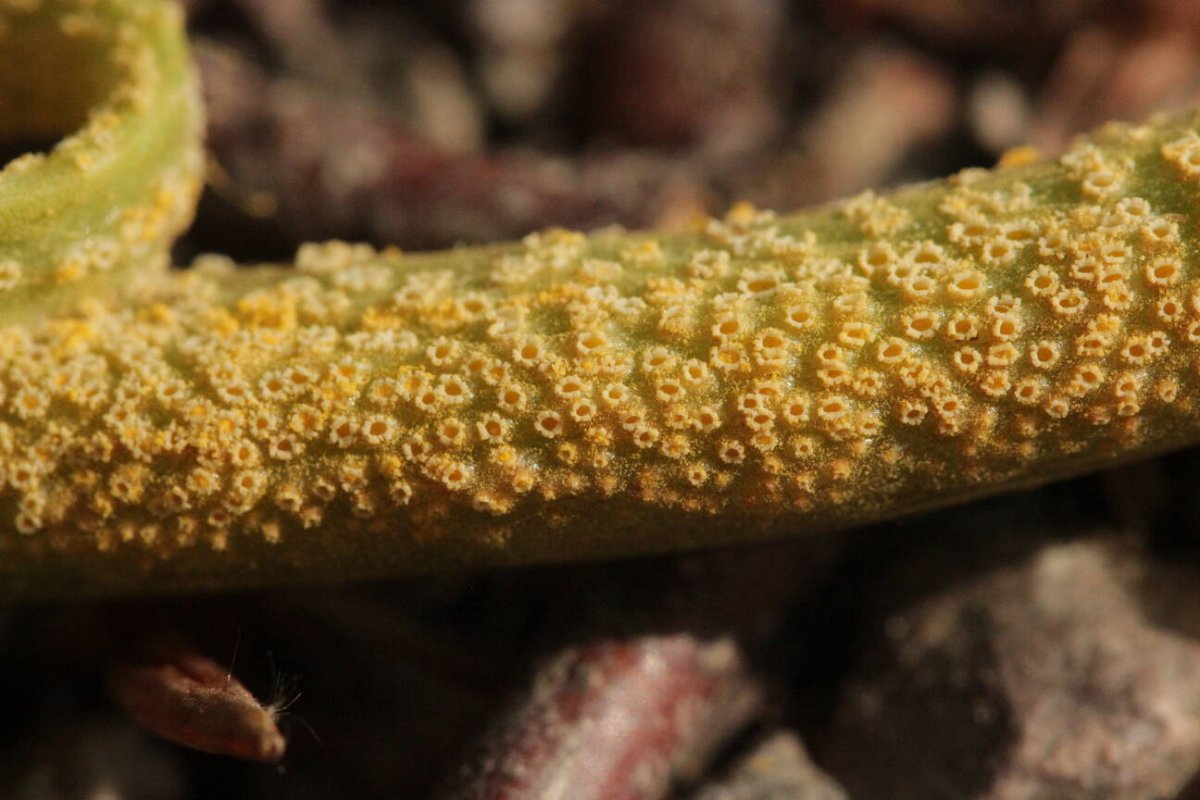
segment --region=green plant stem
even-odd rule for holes
[[[305,246],[293,266],[240,269],[211,256],[183,274],[166,271],[166,251],[194,195],[197,115],[178,13],[169,6],[121,0],[46,0],[33,12],[0,5],[4,36],[35,37],[41,57],[79,68],[86,91],[55,85],[77,107],[4,132],[41,135],[78,116],[78,102],[97,103],[85,126],[47,156],[22,157],[0,173],[0,255],[20,268],[0,305],[0,594],[9,597],[233,587],[283,581],[325,581],[543,560],[594,558],[830,530],[1056,478],[1189,444],[1200,434],[1200,284],[1195,253],[1200,145],[1195,114],[1105,129],[1051,162],[1017,151],[1000,168],[783,217],[745,207],[676,235],[547,231],[515,244],[414,255],[337,243]],[[67,257],[97,241],[113,242],[111,263]],[[27,108],[11,81],[0,102]],[[90,30],[86,48],[62,31]]]

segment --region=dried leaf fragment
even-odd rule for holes
[[[214,661],[184,645],[172,644],[155,648],[145,660],[115,664],[109,671],[109,687],[114,698],[143,728],[177,744],[206,752],[254,761],[275,762],[283,758],[287,743],[276,723],[274,709],[258,701],[240,681]]]

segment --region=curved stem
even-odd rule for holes
[[[31,153],[11,161],[0,173],[0,319],[11,321],[33,318],[56,305],[109,292],[128,285],[138,273],[164,270],[169,246],[191,219],[202,176],[201,117],[197,86],[182,31],[182,13],[174,3],[113,0],[85,3],[74,0],[48,0],[0,6],[0,138],[23,139],[65,136],[49,153]]]
[[[0,244],[26,275],[0,307],[0,595],[232,586],[282,580],[335,580],[408,571],[625,554],[835,528],[1023,485],[1186,444],[1200,432],[1200,285],[1195,255],[1200,147],[1196,114],[1104,130],[1052,163],[1017,152],[997,172],[970,171],[943,181],[780,218],[745,207],[680,235],[540,233],[518,244],[414,255],[337,243],[305,246],[292,269],[237,270],[215,257],[180,275],[159,268],[193,189],[196,114],[177,16],[158,3],[46,1],[35,18],[5,11],[6,35],[20,37],[34,18],[70,32],[84,13],[99,49],[70,63],[98,71],[100,112],[49,156],[20,159],[0,176]],[[102,240],[117,242],[112,268],[88,267],[79,280],[60,281],[63,253]]]

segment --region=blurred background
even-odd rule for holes
[[[549,224],[592,229],[612,224],[671,228],[699,212],[721,212],[735,199],[785,211],[878,186],[939,176],[968,165],[989,165],[1007,148],[1027,143],[1054,154],[1075,134],[1113,118],[1138,119],[1156,110],[1189,106],[1200,93],[1200,6],[1181,0],[806,0],[410,0],[189,0],[210,112],[210,144],[218,174],[197,234],[199,243],[265,256],[290,256],[296,241],[336,236],[423,248],[518,237]],[[241,221],[254,234],[239,244],[229,225]]]
[[[359,798],[458,797],[755,800],[863,798],[1200,798],[1200,583],[1194,541],[1200,460],[1187,453],[1022,494],[844,534],[665,558],[232,595],[17,608],[0,614],[0,669],[10,709],[0,723],[0,796],[23,798]],[[545,226],[675,228],[743,199],[782,211],[994,162],[1005,149],[1029,143],[1052,156],[1076,134],[1111,118],[1131,119],[1200,102],[1200,4],[1181,0],[486,0],[188,0],[188,11],[209,110],[210,179],[194,229],[178,246],[179,261],[213,250],[246,261],[289,259],[301,241],[341,238],[423,249],[520,237]],[[107,699],[103,676],[122,650],[165,631],[182,634],[268,701],[297,698],[281,721],[292,742],[278,768],[189,753],[139,733]]]

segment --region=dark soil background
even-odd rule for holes
[[[1200,798],[1200,509],[1195,500],[1200,458],[1185,451],[1154,462],[869,529],[678,557],[192,598],[18,608],[0,612],[0,678],[7,687],[0,730],[0,797],[117,800],[161,798],[687,798],[698,800],[881,798]],[[190,0],[191,25],[209,107],[210,185],[178,259],[212,250],[245,261],[289,259],[301,241],[342,238],[421,249],[520,237],[541,227],[675,227],[741,199],[784,210],[994,162],[1006,148],[1029,143],[1050,154],[1096,123],[1200,103],[1200,4],[1186,0],[442,0]],[[281,720],[291,744],[278,767],[184,752],[137,730],[107,698],[103,678],[114,655],[164,631],[182,633],[267,701],[292,702]]]

